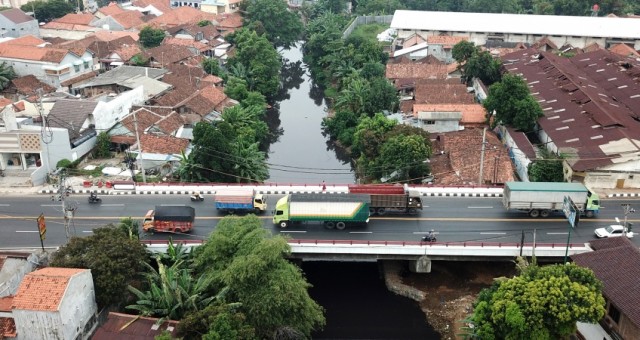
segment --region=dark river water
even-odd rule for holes
[[[396,295],[388,291],[385,285],[376,263],[334,262],[303,262],[302,267],[309,282],[314,286],[309,291],[311,297],[319,304],[325,308],[325,315],[327,323],[323,331],[311,335],[314,340],[325,339],[398,339],[407,340],[416,339],[429,340],[442,338],[426,322],[426,318],[416,301]]]
[[[327,116],[326,107],[322,90],[312,84],[311,78],[302,61],[301,43],[295,48],[283,51],[284,62],[282,88],[272,109],[268,112],[267,121],[276,139],[270,146],[268,153],[269,172],[270,178],[266,181],[274,183],[318,184],[324,181],[331,184],[348,184],[354,182],[354,174],[351,169],[351,163],[348,156],[335,150],[322,133],[321,123],[323,118]]]

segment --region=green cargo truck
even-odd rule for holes
[[[323,223],[326,228],[331,229],[336,228],[340,230],[344,229],[349,225],[366,225],[369,220],[369,213],[370,199],[369,195],[355,194],[288,194],[277,202],[276,207],[273,213],[273,223],[277,225],[281,228],[285,228],[292,223],[319,222]]]

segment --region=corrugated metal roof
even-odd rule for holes
[[[628,18],[575,16],[537,15],[509,14],[450,12],[396,10],[393,17],[390,27],[396,29],[423,30],[430,30],[460,32],[507,33],[537,35],[552,35],[590,37],[598,37],[640,39],[640,25],[637,19]]]

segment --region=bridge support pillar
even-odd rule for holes
[[[412,272],[417,273],[430,273],[431,271],[431,263],[432,261],[426,256],[421,256],[416,260],[411,260],[409,264],[409,267]]]

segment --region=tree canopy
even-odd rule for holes
[[[49,1],[37,0],[26,3],[19,8],[25,12],[34,12],[34,15],[38,22],[48,22],[54,19],[63,17],[67,14],[75,12],[76,7],[75,3],[63,0],[51,0]]]
[[[501,81],[490,86],[488,95],[483,104],[489,114],[495,113],[493,124],[502,124],[513,127],[525,132],[529,132],[533,130],[538,118],[544,115],[539,104],[531,94],[526,83],[520,76],[509,74],[505,74]]]
[[[546,148],[542,147],[539,150],[539,155],[536,160],[529,164],[528,173],[529,180],[533,182],[565,182],[563,167],[563,157],[549,152]]]
[[[247,2],[245,15],[244,17],[248,28],[258,31],[258,27],[265,32],[267,40],[277,47],[288,48],[295,44],[301,37],[303,30],[303,25],[298,14],[289,10],[286,2],[282,1],[260,0],[252,0]]]
[[[598,280],[590,269],[579,267],[574,264],[557,264],[539,267],[535,265],[525,267],[519,276],[509,279],[498,280],[493,286],[482,291],[474,305],[472,320],[475,334],[479,339],[538,339],[542,340],[563,339],[576,332],[576,321],[596,323],[605,315],[605,301],[602,295],[602,283]]]
[[[97,304],[100,308],[122,303],[126,298],[125,292],[128,286],[135,278],[138,272],[142,271],[143,263],[147,261],[148,257],[144,247],[137,238],[131,238],[120,228],[113,226],[100,227],[93,230],[93,234],[87,237],[73,237],[70,242],[62,246],[55,254],[50,266],[73,268],[84,268],[91,269],[94,283]]]
[[[226,217],[221,220],[205,244],[196,250],[194,262],[196,271],[212,277],[214,291],[224,287],[229,287],[228,297],[233,301],[238,301],[241,305],[238,310],[246,316],[246,322],[253,327],[260,338],[270,337],[284,326],[291,327],[308,337],[312,331],[323,327],[325,323],[322,307],[312,300],[308,294],[309,285],[299,268],[285,258],[290,252],[290,248],[285,239],[279,236],[270,237],[255,214],[243,217]]]
[[[144,48],[151,48],[155,47],[160,46],[165,37],[165,32],[161,29],[155,29],[150,26],[146,26],[140,30],[139,35],[139,40],[141,44]]]

